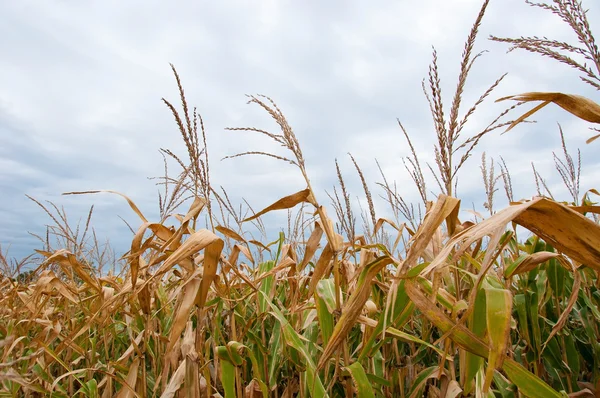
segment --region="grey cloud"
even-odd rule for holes
[[[150,216],[157,216],[156,186],[146,178],[163,174],[158,147],[170,148],[185,158],[186,151],[169,111],[159,99],[163,96],[179,107],[178,93],[167,62],[173,62],[179,71],[190,105],[197,105],[207,128],[213,185],[224,185],[235,204],[245,197],[257,211],[282,196],[304,188],[299,172],[291,166],[260,157],[219,160],[224,156],[247,150],[271,150],[284,155],[283,149],[263,137],[244,132],[223,131],[225,127],[253,126],[275,130],[276,126],[259,107],[246,105],[244,94],[263,93],[272,96],[288,118],[301,143],[312,180],[324,203],[336,179],[333,159],[338,158],[353,197],[362,196],[362,187],[347,153],[351,151],[363,169],[382,215],[387,211],[375,182],[382,181],[373,158],[377,157],[388,178],[395,179],[409,200],[419,200],[400,158],[410,153],[395,118],[402,120],[424,162],[433,160],[434,130],[420,85],[431,59],[431,45],[437,48],[445,104],[449,107],[456,82],[462,48],[482,1],[425,1],[419,2],[347,3],[343,6],[320,2],[227,2],[217,3],[183,2],[177,4],[141,1],[92,3],[48,2],[4,2],[0,7],[5,22],[0,27],[0,34],[11,39],[1,42],[0,115],[2,209],[12,215],[10,225],[0,230],[0,243],[14,242],[15,255],[25,255],[36,245],[19,231],[36,230],[49,220],[23,195],[55,200],[77,216],[96,203],[95,226],[124,251],[130,234],[117,215],[139,224],[123,199],[112,195],[60,196],[65,191],[112,188],[129,196]],[[507,47],[487,40],[488,35],[510,36],[542,34],[570,37],[557,20],[527,6],[520,0],[491,1],[475,50],[490,50],[476,64],[466,90],[463,112],[505,71],[511,74],[473,118],[467,135],[485,127],[507,104],[493,104],[493,98],[528,91],[556,91],[575,92],[594,97],[565,67],[520,53],[505,54]],[[536,114],[539,124],[519,127],[505,135],[495,133],[484,139],[460,176],[459,192],[467,202],[483,203],[479,161],[482,150],[495,159],[502,154],[513,172],[513,181],[523,198],[534,194],[530,162],[534,160],[548,179],[559,183],[548,160],[552,150],[561,150],[555,120],[562,122],[570,148],[581,147],[586,168],[597,164],[590,147],[583,144],[588,126],[557,110]],[[276,226],[287,217],[283,214],[265,220]],[[437,191],[434,180],[428,180],[430,189]]]

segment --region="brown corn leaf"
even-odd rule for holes
[[[599,138],[600,138],[600,134],[598,134],[596,135],[591,137],[586,140],[586,144],[588,144],[594,141]]]
[[[251,243],[257,246],[263,250],[267,251],[271,252],[270,251],[269,247],[268,247],[261,242],[254,240],[249,240],[248,243]]]
[[[224,243],[221,239],[213,241],[205,247],[204,251],[203,274],[200,289],[196,301],[196,305],[200,308],[204,307],[210,286],[216,278],[216,273]],[[209,233],[211,231],[204,230]]]
[[[323,230],[317,221],[313,230],[306,244],[304,257],[301,263],[299,265],[297,270],[302,271],[307,264],[314,255],[318,247],[323,234]]]
[[[394,253],[402,237],[402,234],[406,226],[404,223],[398,227],[393,221],[385,218],[379,218],[376,223],[374,228],[373,235],[375,236],[384,223],[386,223],[393,227],[397,231],[397,235],[393,245],[392,246],[390,251]]]
[[[49,293],[52,289],[56,289],[62,296],[66,298],[73,303],[78,303],[78,299],[73,295],[68,286],[63,283],[52,271],[46,270],[41,275],[36,282],[33,295],[35,301],[39,297],[41,293]],[[35,313],[41,309],[36,307],[36,311],[32,311],[32,313]]]
[[[301,203],[305,202],[312,203],[315,201],[311,199],[312,196],[309,189],[304,190],[282,198],[253,216],[245,219],[241,222],[245,222],[253,220],[271,211],[276,210],[280,210],[292,208]]]
[[[427,368],[420,372],[415,379],[415,382],[411,388],[412,392],[409,396],[409,398],[417,398],[424,395],[418,395],[424,393],[423,389],[430,379],[437,379],[443,377],[447,377],[447,370],[443,369],[438,366],[433,366],[428,368]]]
[[[534,269],[539,265],[553,258],[560,256],[560,254],[551,252],[542,251],[540,252],[536,252],[529,255],[517,266],[513,269],[507,269],[505,273],[505,277],[509,278],[513,275],[528,272]]]
[[[263,394],[260,385],[257,380],[258,379],[252,379],[250,383],[244,388],[244,398],[259,398],[263,397]]]
[[[32,383],[25,378],[12,368],[10,368],[5,372],[0,372],[0,383],[9,382],[13,382],[17,384],[19,384],[23,386],[29,387]]]
[[[52,255],[46,259],[46,263],[55,263],[59,264],[63,267],[69,268],[73,270],[87,285],[94,289],[97,293],[101,293],[101,289],[100,285],[93,274],[85,270],[84,266],[78,261],[76,256],[72,253],[65,249],[58,250]]]
[[[195,275],[185,285],[179,297],[178,304],[176,308],[173,323],[169,335],[169,341],[167,347],[166,352],[170,352],[173,348],[176,341],[180,339],[180,336],[185,327],[189,317],[190,311],[195,301],[198,294],[202,279],[199,275]]]
[[[391,308],[392,312],[394,311],[394,304],[396,301],[400,281],[398,279],[402,274],[406,274],[417,262],[418,258],[422,256],[434,235],[444,220],[446,220],[453,214],[457,213],[456,208],[460,206],[460,200],[455,198],[444,195],[440,195],[436,203],[432,206],[426,214],[423,221],[411,239],[407,256],[403,263],[397,268],[396,275],[397,279],[393,281],[392,286],[386,300],[386,308]],[[384,319],[384,331],[386,328],[388,319]]]
[[[563,329],[564,326],[568,319],[570,313],[576,302],[579,295],[581,283],[581,274],[576,269],[572,263],[562,256],[557,258],[561,265],[571,272],[574,280],[571,294],[565,308],[562,312],[558,320],[553,327],[542,347],[542,351],[557,332]]]
[[[195,197],[194,202],[191,204],[187,214],[186,215],[181,221],[182,227],[183,230],[187,224],[186,223],[191,220],[198,216],[199,214],[206,205],[206,201],[204,198],[200,197]]]
[[[412,242],[402,269],[398,269],[398,277],[402,270],[406,272],[412,268],[429,244],[434,234],[442,223],[458,211],[456,210],[460,205],[460,200],[455,198],[444,195],[440,195],[437,202],[425,216],[424,220],[413,238]]]
[[[129,367],[129,371],[126,380],[122,381],[123,385],[118,395],[117,394],[117,398],[125,398],[136,397],[140,396],[135,392],[135,387],[137,383],[140,360],[139,358],[135,358],[131,365]]]
[[[514,218],[515,222],[531,231],[560,251],[575,260],[595,270],[600,272],[600,226],[572,209],[559,203],[546,199],[539,199],[534,201],[525,211],[521,212]]]
[[[106,193],[110,193],[118,195],[122,197],[127,201],[131,208],[140,218],[142,222],[147,223],[148,221],[143,215],[139,209],[131,199],[125,195],[115,191],[109,190],[94,190],[90,191],[68,192],[61,194],[64,195],[80,195],[87,194]]]
[[[342,309],[342,314],[334,329],[329,341],[324,349],[316,369],[322,369],[323,367],[336,350],[343,342],[361,314],[371,292],[371,280],[386,266],[394,262],[389,256],[382,256],[366,266],[361,272],[356,288]]]
[[[400,229],[393,221],[386,218],[379,218],[376,223],[373,231],[373,235],[376,235],[379,230],[383,225],[385,223],[386,223],[393,227],[396,231],[400,231]]]
[[[600,270],[600,226],[568,207],[556,202],[543,198],[537,198],[531,201],[514,205],[498,212],[491,217],[474,226],[455,235],[446,245],[429,265],[422,270],[421,275],[425,275],[432,270],[446,262],[448,257],[458,245],[454,255],[455,258],[459,257],[474,243],[512,221],[530,230],[559,250],[574,259],[596,270]]]
[[[159,223],[153,223],[148,226],[148,228],[152,230],[157,237],[166,242],[168,242],[173,236],[174,232],[175,231]]]
[[[235,245],[245,257],[253,263],[255,262],[251,252],[250,251],[246,246],[239,245]]]
[[[318,283],[325,274],[325,272],[331,261],[333,259],[334,253],[329,243],[324,247],[324,248],[315,266],[309,285],[308,293],[308,297],[312,297],[313,293],[314,293]]]
[[[231,267],[236,267],[236,266],[240,251],[240,246],[238,245],[234,245],[231,250],[229,256],[227,260],[227,264],[224,268],[224,272],[226,275],[229,271]]]
[[[484,341],[479,338],[465,326],[452,320],[427,297],[421,290],[416,282],[411,279],[406,279],[404,286],[407,294],[411,300],[423,315],[429,320],[443,333],[449,333],[453,341],[462,348],[480,357],[487,358],[489,353],[489,347]]]
[[[328,242],[331,246],[334,253],[335,254],[339,253],[343,247],[343,237],[335,232],[333,222],[327,215],[326,209],[322,206],[320,206],[316,209],[322,223],[322,227],[325,233]]]
[[[543,103],[537,106],[520,117],[511,124],[505,132],[510,130],[515,126],[546,105],[551,102],[583,120],[593,123],[600,123],[600,105],[593,101],[585,97],[577,95],[554,92],[531,92],[500,98],[495,102],[506,100],[512,100],[528,102],[533,101],[543,101]],[[591,142],[599,136],[588,139],[587,143]]]
[[[600,214],[600,206],[569,206],[569,208],[582,214],[586,213],[590,212],[588,213]]]
[[[145,334],[144,331],[140,331],[138,335],[128,347],[125,351],[116,361],[118,363],[122,365],[125,365],[125,361],[133,354],[136,349],[136,347],[139,347]]]
[[[296,261],[292,258],[288,256],[282,257],[279,263],[269,271],[262,274],[257,278],[253,279],[255,284],[261,281],[267,277],[274,275],[285,269],[286,269],[296,264]]]
[[[180,390],[182,384],[185,378],[185,373],[187,362],[187,358],[180,363],[177,369],[173,374],[166,388],[162,393],[161,398],[174,398],[178,390]]]
[[[447,229],[448,231],[448,236],[450,236],[454,235],[457,230],[457,227],[461,225],[460,220],[459,222],[458,216],[460,208],[460,200],[458,200],[458,201],[451,212],[446,218]]]
[[[217,226],[215,229],[220,232],[224,235],[230,238],[240,242],[246,242],[239,234],[232,230],[226,227],[222,226]]]
[[[135,234],[132,240],[130,252],[130,262],[129,262],[131,274],[132,287],[135,289],[135,286],[138,278],[139,270],[139,265],[143,251],[142,250],[142,244],[145,233],[150,224],[146,222],[147,223],[143,223]]]
[[[31,313],[35,313],[36,311],[35,305],[33,303],[30,297],[26,292],[20,291],[17,294],[23,303]]]
[[[170,270],[174,266],[178,264],[182,260],[190,257],[203,249],[206,249],[204,255],[205,268],[204,271],[206,276],[207,252],[209,248],[213,248],[212,252],[218,252],[218,256],[210,261],[215,262],[215,270],[224,244],[223,240],[210,231],[205,229],[201,229],[188,237],[182,245],[166,259],[158,270],[154,273],[153,278],[157,278]]]

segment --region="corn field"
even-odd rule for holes
[[[181,104],[162,99],[188,149],[184,157],[164,148],[165,176],[160,178],[160,219],[150,221],[126,194],[109,191],[67,192],[71,195],[119,195],[139,218],[120,269],[106,270],[107,260],[95,237],[90,241],[92,209],[83,228],[70,225],[65,211],[33,199],[54,223],[37,253],[44,258],[26,273],[0,253],[0,397],[8,397],[394,397],[599,397],[600,389],[600,207],[594,201],[600,193],[592,188],[582,193],[579,186],[580,160],[574,160],[561,137],[564,159],[555,156],[556,167],[572,198],[565,202],[541,193],[525,201],[513,198],[509,169],[501,163],[501,174],[494,174],[494,163],[482,156],[481,168],[489,214],[474,221],[460,221],[461,200],[455,197],[456,178],[480,141],[489,135],[528,129],[526,122],[537,110],[549,105],[591,123],[600,123],[600,104],[575,94],[529,92],[498,99],[509,106],[481,132],[465,138],[463,128],[482,102],[494,100],[494,89],[503,82],[501,76],[466,111],[461,97],[475,58],[474,46],[489,0],[483,2],[465,43],[458,81],[448,109],[443,106],[436,51],[423,87],[433,116],[435,158],[430,167],[438,187],[433,199],[408,131],[398,122],[411,155],[404,161],[423,202],[408,204],[384,175],[380,185],[394,218],[377,216],[366,179],[352,156],[368,205],[358,226],[344,179],[336,162],[338,185],[328,197],[313,189],[298,138],[283,112],[269,96],[248,96],[249,103],[263,110],[279,127],[276,132],[254,127],[231,127],[230,134],[254,134],[281,144],[283,155],[254,149],[227,157],[231,163],[241,156],[267,156],[294,166],[306,183],[298,192],[259,204],[261,211],[233,206],[226,192],[211,185],[206,133],[199,113],[187,104],[180,76],[172,65]],[[548,3],[527,3],[560,17],[578,35],[579,43],[571,44],[544,39],[490,37],[516,51],[528,51],[577,70],[582,83],[600,89],[600,56],[581,1],[555,0]],[[268,241],[261,216],[274,211],[288,211],[290,226],[275,241]],[[503,184],[510,205],[498,211],[492,207],[497,183]],[[335,214],[328,214],[323,198],[329,199]],[[249,226],[263,232],[259,238],[248,232]],[[519,110],[531,103],[537,104],[527,112]],[[583,56],[587,63],[581,63],[571,55]],[[534,175],[538,188],[543,181]]]

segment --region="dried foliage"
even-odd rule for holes
[[[528,5],[548,11],[557,16],[568,26],[577,37],[578,44],[576,45],[551,39],[536,37],[504,38],[491,36],[491,40],[512,44],[508,52],[518,49],[541,55],[567,65],[577,71],[581,80],[598,90],[600,89],[600,54],[591,30],[586,10],[584,10],[582,2],[577,0],[553,0],[549,5],[547,2],[537,3],[525,0]],[[530,92],[523,94],[505,97],[498,100],[514,99],[521,102],[542,101],[541,103],[511,123],[506,132],[531,115],[552,102],[583,120],[593,123],[600,123],[600,106],[594,101],[585,97],[571,94]],[[600,135],[595,135],[587,140],[588,144],[597,139]]]

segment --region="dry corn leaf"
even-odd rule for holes
[[[126,360],[131,356],[139,345],[140,345],[145,334],[143,330],[141,331],[140,331],[138,335],[128,347],[125,351],[116,361],[118,363],[125,366],[124,361]]]
[[[386,223],[393,227],[396,231],[400,231],[400,229],[393,221],[386,218],[379,218],[376,223],[373,231],[373,235],[376,235],[379,230],[383,225],[385,223]]]
[[[400,276],[402,270],[406,272],[412,268],[429,244],[433,236],[443,221],[457,213],[457,209],[460,205],[460,200],[455,198],[444,195],[440,195],[436,203],[426,214],[423,222],[417,231],[413,239],[405,260],[402,269],[398,269],[397,276]]]
[[[244,388],[244,398],[259,398],[263,397],[262,389],[261,389],[260,385],[257,380],[258,379],[252,379],[250,383]]]
[[[220,232],[225,236],[240,242],[246,242],[244,238],[242,238],[239,234],[232,230],[226,227],[222,226],[217,226],[215,229]]]
[[[515,222],[536,234],[542,239],[573,259],[600,272],[600,226],[572,209],[559,203],[546,199],[537,199],[528,208],[516,215]]]
[[[272,276],[282,271],[283,270],[288,268],[296,264],[295,260],[288,256],[284,257],[282,257],[279,263],[269,271],[264,273],[259,277],[254,279],[254,283],[257,283],[261,281],[267,277]]]
[[[37,300],[42,293],[50,293],[52,289],[56,289],[62,296],[66,298],[73,303],[78,303],[78,301],[67,285],[66,285],[59,279],[56,276],[52,271],[47,270],[43,272],[36,282],[34,289],[33,297]],[[42,309],[40,308],[36,308],[36,312]]]
[[[323,229],[327,238],[328,243],[330,244],[333,251],[335,255],[341,251],[343,247],[343,237],[335,232],[333,222],[327,215],[326,209],[322,206],[318,206],[317,211],[321,221]]]
[[[197,296],[196,305],[201,308],[204,306],[210,286],[216,278],[216,273],[222,249],[224,245],[223,241],[219,239],[212,242],[205,247],[204,252],[203,274],[200,289]]]
[[[60,249],[46,259],[46,263],[50,264],[52,263],[56,263],[60,265],[64,268],[71,269],[89,286],[94,289],[97,293],[101,293],[101,288],[99,283],[93,274],[85,270],[83,265],[79,262],[74,254],[64,249]]]
[[[322,369],[325,364],[344,340],[349,332],[355,324],[362,311],[371,291],[371,280],[386,266],[394,262],[389,256],[381,256],[371,263],[362,269],[356,288],[344,306],[341,317],[335,326],[331,337],[328,343],[324,349],[316,369]]]
[[[174,233],[174,229],[169,228],[159,223],[152,223],[147,227],[152,230],[157,237],[166,242],[170,240],[172,237]]]
[[[333,259],[334,253],[329,243],[328,242],[321,253],[313,271],[309,285],[307,297],[311,297],[314,293],[318,283],[325,274],[328,267],[332,259]]]
[[[421,275],[425,275],[435,268],[445,264],[449,255],[454,251],[455,247],[459,245],[454,254],[454,258],[458,258],[474,243],[480,239],[513,221],[535,233],[541,238],[572,258],[596,270],[600,270],[600,226],[568,207],[556,202],[543,198],[537,198],[531,201],[511,206],[498,212],[491,217],[474,226],[455,235],[446,245],[432,262],[421,271]]]
[[[140,397],[135,391],[135,387],[137,383],[140,360],[139,358],[135,358],[131,365],[130,365],[128,374],[126,380],[122,381],[123,385],[119,393],[116,397],[121,398]]]
[[[124,198],[128,203],[132,210],[136,213],[143,223],[147,223],[148,221],[143,215],[139,209],[131,199],[125,195],[115,191],[109,190],[93,190],[89,191],[67,192],[61,195],[80,195],[87,194],[106,193],[110,193],[118,195]]]
[[[187,363],[187,359],[184,359],[179,365],[177,369],[171,377],[167,386],[163,392],[160,398],[174,398],[176,393],[180,389],[183,382],[185,378],[185,372]]]
[[[397,279],[394,280],[386,299],[386,308],[390,308],[393,314],[395,302],[397,298],[400,281],[399,277],[403,274],[405,274],[416,264],[419,257],[421,257],[429,245],[432,238],[442,223],[450,216],[457,213],[457,209],[460,205],[460,200],[441,194],[433,206],[430,205],[422,223],[412,237],[409,243],[410,247],[408,251],[406,259],[397,268],[396,275]],[[384,321],[384,334],[387,326],[387,317]]]
[[[319,244],[323,234],[323,230],[318,222],[315,222],[315,226],[307,242],[305,247],[305,251],[303,259],[297,268],[300,273],[308,263],[311,260],[319,246]]]
[[[204,272],[203,281],[207,279],[207,284],[204,289],[204,297],[205,299],[209,287],[216,274],[216,270],[222,249],[224,245],[224,241],[210,231],[205,229],[201,229],[193,234],[174,252],[165,260],[161,266],[155,273],[152,278],[153,279],[163,275],[182,260],[190,257],[201,250],[205,249],[204,256]]]
[[[569,208],[582,214],[587,213],[589,213],[600,214],[600,206],[591,205],[587,205],[585,206],[569,206]]]
[[[245,219],[241,222],[245,222],[253,220],[271,211],[276,210],[280,210],[292,208],[301,203],[306,202],[310,203],[314,203],[314,199],[311,199],[312,196],[309,189],[304,190],[282,198],[253,216]]]
[[[146,222],[147,223],[143,223],[135,234],[132,240],[129,258],[130,258],[129,265],[131,274],[132,288],[136,289],[135,288],[138,277],[140,266],[141,257],[143,253],[142,246],[143,239],[146,231],[150,224]]]
[[[438,379],[445,376],[447,377],[447,370],[442,368],[439,366],[434,366],[421,370],[415,377],[414,383],[411,387],[411,393],[407,398],[418,398],[423,396],[424,392],[424,386],[428,383],[429,379]],[[437,397],[441,395],[435,394],[430,394]]]
[[[175,310],[174,319],[169,335],[169,340],[166,351],[169,352],[173,349],[176,341],[180,339],[181,333],[184,329],[188,320],[191,309],[199,292],[202,278],[198,275],[196,275],[185,285],[179,297],[178,305]]]
[[[227,260],[226,264],[224,264],[223,273],[224,273],[226,274],[230,272],[231,268],[235,268],[237,266],[237,262],[239,255],[240,251],[238,245],[234,245],[231,249],[229,256]],[[198,258],[201,256],[197,256],[195,259],[195,264],[200,264],[201,262],[202,261]],[[202,259],[203,261],[203,256]]]
[[[450,236],[454,235],[456,231],[458,226],[462,226],[458,218],[458,216],[460,208],[460,199],[455,199],[458,201],[454,206],[450,214],[446,217],[447,231],[448,236]]]
[[[574,279],[570,297],[565,308],[560,315],[558,320],[554,325],[546,340],[542,346],[542,352],[555,334],[562,330],[568,319],[568,317],[576,302],[579,296],[582,278],[580,273],[576,269],[572,263],[562,256],[558,257],[559,263],[569,271],[570,271]]]
[[[187,224],[187,222],[197,217],[206,205],[206,199],[196,196],[187,213],[185,217],[181,220],[182,228],[183,230]]]
[[[599,138],[600,138],[600,134],[596,134],[598,135],[595,135],[591,137],[586,140],[586,144],[588,144],[594,141]]]
[[[235,245],[246,258],[252,262],[250,263],[255,263],[255,261],[249,249],[245,246],[239,245]]]
[[[519,274],[530,271],[534,269],[539,265],[553,258],[560,256],[559,253],[548,252],[544,251],[541,251],[530,254],[523,258],[521,262],[517,263],[516,266],[510,266],[506,268],[504,273],[506,278],[509,278],[515,274]]]
[[[5,372],[0,372],[0,383],[4,384],[4,382],[12,382],[23,386],[28,387],[32,384],[25,378],[12,368],[10,368]]]
[[[21,291],[17,292],[18,296],[29,311],[32,313],[36,312],[35,306],[32,301],[31,297],[25,292]]]
[[[392,246],[390,252],[395,252],[400,241],[402,237],[402,234],[406,226],[404,223],[398,227],[393,221],[385,218],[379,218],[376,223],[374,228],[373,235],[374,237],[385,222],[386,223],[393,227],[397,231],[397,235],[393,245]]]
[[[567,94],[556,92],[530,92],[501,98],[496,101],[511,100],[527,102],[536,101],[543,101],[543,102],[517,119],[509,126],[505,132],[507,132],[533,114],[551,102],[583,120],[593,123],[600,123],[600,105],[590,99],[579,95]],[[600,136],[596,135],[586,141],[588,144]]]
[[[261,242],[254,240],[249,240],[248,243],[251,243],[263,250],[271,252],[270,251],[270,249],[265,245]]]

